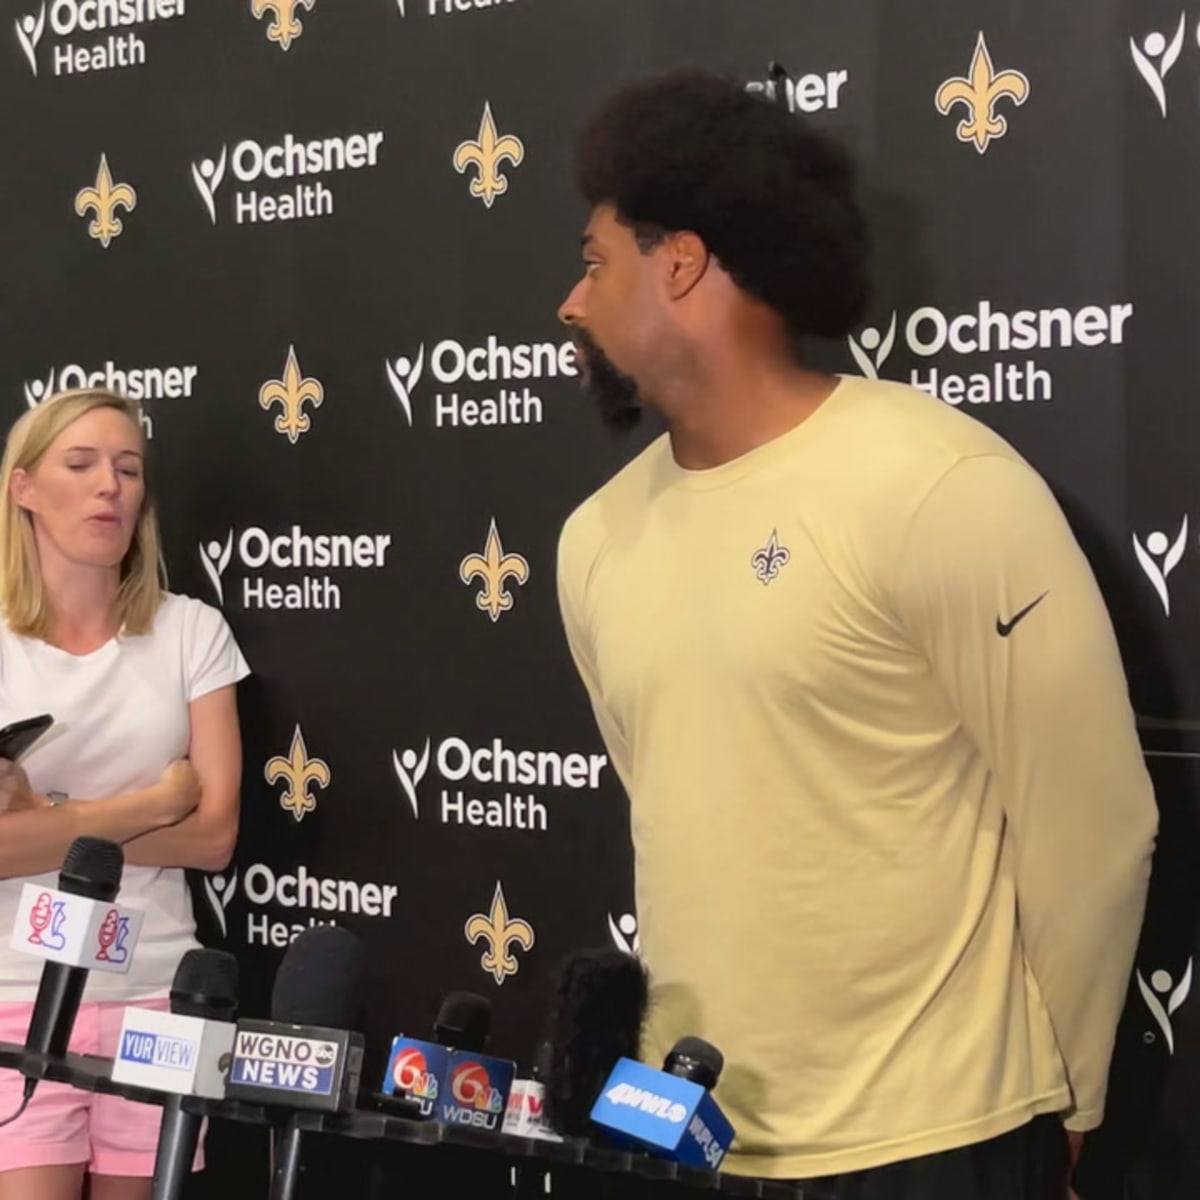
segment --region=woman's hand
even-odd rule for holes
[[[0,813],[13,812],[48,806],[48,798],[33,792],[26,774],[18,764],[10,760],[0,758]]]

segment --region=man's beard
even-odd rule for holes
[[[642,420],[643,403],[635,380],[618,369],[598,345],[588,331],[577,326],[573,334],[578,356],[582,363],[583,391],[595,402],[605,426],[624,433],[631,430]]]

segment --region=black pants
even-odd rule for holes
[[[1068,1153],[1066,1137],[1060,1118],[1054,1115],[1040,1116],[1015,1130],[986,1141],[939,1153],[836,1176],[798,1181],[806,1200],[1065,1200],[1068,1174]]]

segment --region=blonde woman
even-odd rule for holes
[[[0,759],[0,1041],[24,1041],[42,964],[6,947],[22,884],[32,876],[51,882],[69,844],[83,833],[123,842],[126,862],[120,900],[146,911],[143,929],[128,975],[91,974],[72,1040],[73,1051],[113,1054],[124,1004],[164,1007],[180,956],[198,943],[183,868],[221,869],[229,860],[237,835],[241,752],[234,686],[249,670],[220,611],[197,600],[166,592],[156,517],[145,483],[145,448],[134,405],[110,392],[82,390],[57,395],[24,414],[9,433],[0,475],[0,725],[46,712],[55,722],[18,765]],[[42,1083],[24,1115],[0,1129],[0,1200],[80,1200],[87,1176],[89,1200],[145,1200],[150,1194],[159,1109]],[[0,1070],[0,1122],[19,1107],[22,1082],[16,1072]]]

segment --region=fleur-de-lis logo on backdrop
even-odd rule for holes
[[[463,174],[473,165],[478,168],[478,176],[470,182],[470,194],[482,199],[486,207],[490,208],[496,197],[507,191],[508,179],[499,169],[504,160],[510,162],[515,169],[524,159],[524,145],[518,137],[511,135],[498,136],[489,101],[485,105],[477,141],[463,141],[454,152],[453,163],[458,173]]]
[[[502,887],[498,880],[488,914],[478,913],[469,918],[464,929],[467,940],[472,944],[485,939],[488,946],[480,961],[484,970],[491,973],[497,985],[502,985],[506,978],[517,973],[519,964],[515,956],[509,953],[509,946],[515,943],[527,952],[532,949],[535,939],[533,928],[527,921],[519,918],[510,918]]]
[[[277,43],[286,52],[294,40],[303,34],[303,26],[296,14],[298,6],[302,4],[309,12],[313,10],[316,0],[251,0],[251,8],[253,16],[260,20],[267,12],[274,13],[274,18],[267,28],[267,39]]]
[[[88,227],[89,236],[99,241],[105,249],[123,232],[123,223],[116,215],[117,208],[122,207],[129,213],[135,208],[137,200],[135,189],[127,183],[114,184],[107,161],[106,155],[102,153],[95,184],[79,191],[75,199],[75,212],[82,217],[94,209],[95,217]]]
[[[935,100],[938,111],[943,115],[948,115],[953,106],[962,103],[970,115],[961,121],[956,130],[960,141],[973,143],[980,154],[984,153],[993,139],[1003,137],[1007,131],[1007,119],[995,113],[997,101],[1007,97],[1020,107],[1028,98],[1030,87],[1027,77],[1019,71],[1011,70],[996,73],[982,30],[978,36],[969,77],[956,77],[946,81],[938,89]]]
[[[505,580],[511,578],[521,587],[527,582],[530,572],[527,560],[519,554],[505,554],[494,516],[491,521],[483,555],[473,554],[463,559],[460,565],[460,579],[469,586],[474,578],[480,577],[485,585],[476,596],[477,607],[487,612],[494,624],[502,613],[513,607],[514,597],[505,588]]]
[[[323,401],[324,393],[322,384],[314,378],[304,376],[299,366],[294,347],[290,345],[282,379],[269,379],[259,391],[259,403],[263,409],[269,411],[273,404],[279,403],[284,411],[276,417],[274,427],[276,431],[287,436],[292,445],[296,444],[300,436],[311,428],[311,419],[302,409],[307,401],[316,409]]]
[[[268,761],[264,771],[267,782],[272,785],[281,780],[285,782],[286,786],[280,797],[280,806],[286,811],[290,811],[297,822],[301,821],[306,814],[315,810],[317,801],[309,794],[309,784],[315,784],[323,788],[329,785],[331,777],[330,769],[323,760],[309,758],[300,726],[296,725],[288,757],[276,756]]]
[[[776,530],[773,529],[766,545],[755,552],[751,561],[754,568],[756,577],[766,585],[775,579],[784,565],[790,560],[790,551],[779,544]]]

